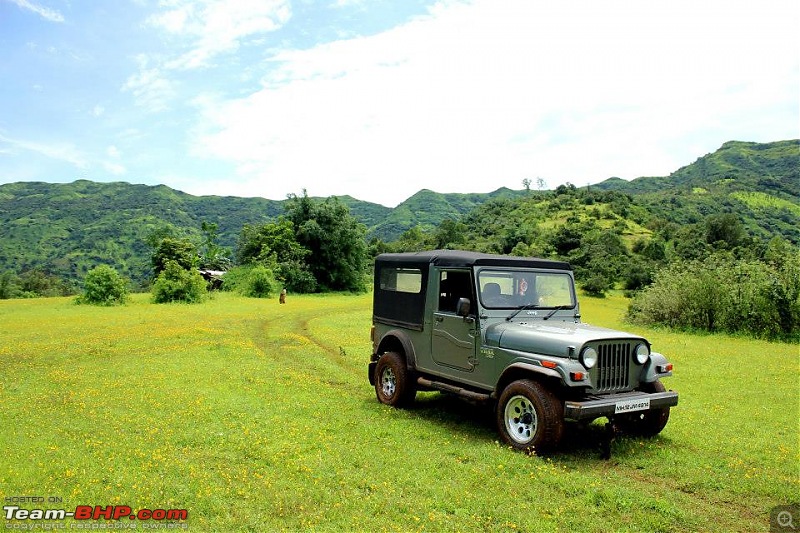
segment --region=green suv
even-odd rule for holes
[[[666,390],[659,379],[672,375],[672,366],[663,355],[650,351],[650,343],[640,336],[581,323],[572,268],[565,262],[437,249],[429,252],[380,254],[375,263],[372,340],[373,350],[369,365],[369,379],[380,402],[398,407],[412,402],[417,391],[439,390],[477,401],[495,402],[497,428],[504,441],[516,450],[544,452],[557,447],[563,434],[565,419],[588,422],[606,416],[614,427],[630,434],[656,436],[667,424],[671,407],[678,403],[678,393]]]

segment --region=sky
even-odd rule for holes
[[[306,190],[310,196],[345,195],[393,207],[424,187],[439,192],[489,192],[501,187],[523,189],[523,180],[550,190],[566,182],[581,186],[616,177],[665,176],[732,140],[762,142],[800,138],[800,3],[796,0],[651,0],[547,0],[0,0],[0,184],[21,181],[69,182],[79,179],[165,185],[192,194],[282,199]]]

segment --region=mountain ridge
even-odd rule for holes
[[[233,249],[243,225],[270,222],[284,213],[284,201],[230,196],[195,196],[166,186],[77,180],[70,183],[18,182],[0,185],[0,271],[18,272],[39,268],[72,280],[82,279],[88,269],[100,263],[112,264],[133,279],[144,281],[150,268],[147,236],[165,228],[200,243],[202,222],[218,224],[220,245]],[[800,244],[800,139],[769,143],[731,142],[664,177],[639,177],[628,182],[614,177],[587,188],[614,191],[633,197],[656,216],[681,224],[693,223],[714,212],[735,212],[761,237],[777,234]],[[357,199],[348,195],[334,197],[349,207],[351,214],[368,228],[368,237],[390,242],[414,227],[432,231],[445,219],[457,220],[487,202],[516,201],[538,193],[546,196],[550,191],[513,190],[503,187],[489,193],[439,193],[424,188],[393,208]]]

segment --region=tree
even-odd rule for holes
[[[738,216],[732,213],[709,216],[706,220],[706,242],[712,245],[728,249],[732,249],[740,245],[743,241],[746,235],[744,228]]]
[[[18,297],[20,293],[19,284],[19,279],[13,272],[5,271],[0,276],[0,299],[8,299]]]
[[[435,245],[436,249],[446,249],[461,248],[466,243],[465,236],[468,229],[466,225],[462,223],[446,217],[440,224],[434,233]]]
[[[68,286],[59,278],[35,267],[34,269],[22,272],[18,278],[19,288],[22,297],[30,298],[39,297],[48,297],[66,295],[72,292]]]
[[[99,265],[87,273],[84,283],[84,292],[78,299],[78,303],[85,303],[97,305],[107,305],[124,304],[128,295],[128,281],[118,274],[114,268],[108,265]]]
[[[366,228],[351,216],[348,208],[337,199],[332,197],[321,202],[310,199],[304,190],[302,196],[290,195],[287,204],[287,218],[294,224],[296,240],[301,246],[310,251],[310,255],[307,261],[308,267],[322,290],[336,290],[363,291],[365,287],[363,276],[365,272],[366,260],[366,244],[365,240]]]
[[[299,244],[296,238],[294,223],[281,216],[276,222],[254,225],[246,224],[240,234],[237,246],[236,259],[239,264],[245,264],[258,263],[266,265],[277,264],[296,261],[303,262],[311,252]]]
[[[201,230],[203,233],[203,241],[201,245],[201,250],[199,262],[200,266],[205,269],[218,270],[226,270],[231,266],[230,251],[218,244],[218,225],[215,223],[208,223],[204,221],[201,224]]]
[[[198,264],[199,258],[195,247],[189,240],[171,237],[164,237],[157,245],[152,257],[152,264],[155,278],[157,277],[165,270],[166,266],[170,261],[174,262],[181,268],[188,271],[196,269]]]
[[[196,270],[188,270],[174,260],[167,260],[163,268],[153,284],[152,295],[154,303],[182,302],[195,303],[202,301],[206,294],[206,282]]]
[[[433,237],[425,233],[420,225],[416,225],[403,232],[399,238],[393,243],[391,243],[391,250],[397,252],[408,252],[421,251],[435,247]]]

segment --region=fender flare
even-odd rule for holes
[[[401,345],[406,361],[406,367],[412,370],[416,367],[416,356],[413,344],[406,333],[401,329],[393,329],[388,331],[383,335],[378,343],[376,354],[379,355],[387,351],[392,351],[393,347],[391,346],[396,340]]]
[[[528,363],[517,362],[512,364],[505,368],[497,382],[497,386],[493,395],[498,397],[508,384],[520,378],[515,375],[533,374],[550,379],[556,379],[560,384],[563,380],[563,376],[554,369],[549,369],[541,366]]]

